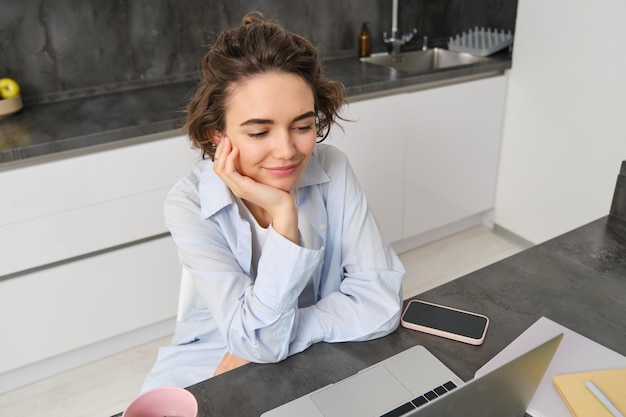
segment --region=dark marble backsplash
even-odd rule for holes
[[[110,1],[90,0],[0,0],[0,77],[12,77],[20,83],[24,101],[28,103],[48,102],[156,84],[185,80],[195,77],[202,56],[220,30],[238,24],[245,13],[256,9],[292,30],[305,36],[314,42],[324,56],[356,54],[358,37],[362,21],[370,22],[373,51],[384,51],[386,47],[382,40],[382,32],[391,28],[392,0],[265,0],[253,1],[231,0],[123,0]],[[432,40],[441,40],[474,26],[483,26],[514,31],[517,0],[399,0],[399,30],[404,33],[415,27],[419,30],[415,41],[421,43],[423,34]]]

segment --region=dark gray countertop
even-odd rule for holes
[[[74,150],[85,149],[98,145],[112,144],[139,137],[180,130],[184,120],[183,111],[195,88],[195,81],[177,82],[50,103],[27,106],[16,114],[0,121],[0,164],[26,160]],[[512,66],[509,52],[491,57],[484,62],[463,67],[445,69],[425,74],[411,75],[388,68],[360,62],[356,57],[330,59],[325,62],[325,70],[328,77],[340,81],[345,85],[348,98],[378,94],[440,82],[452,82],[483,74],[502,72]]]
[[[385,337],[365,342],[343,343],[318,343],[301,353],[275,364],[250,364],[188,387],[199,402],[199,417],[220,416],[258,416],[263,412],[351,375],[388,357],[416,345],[423,345],[465,381],[473,378],[475,372],[542,316],[561,324],[621,354],[626,353],[626,221],[614,216],[608,216],[421,294],[418,298],[485,314],[491,319],[485,342],[480,346],[474,346],[402,328]]]
[[[415,345],[422,344],[464,380],[472,379],[475,372],[543,315],[622,354],[626,353],[626,221],[608,216],[422,294],[418,298],[486,314],[491,321],[485,342],[480,346],[473,346],[402,328],[386,337],[368,342],[330,344],[318,343],[307,350],[280,363],[268,365],[251,364],[187,388],[197,397],[200,407],[199,417],[234,415],[241,416],[258,416],[263,412],[300,396],[347,377],[377,362]]]

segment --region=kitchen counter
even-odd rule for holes
[[[41,157],[62,155],[68,151],[90,151],[103,145],[114,146],[131,143],[140,139],[168,133],[178,134],[184,122],[184,108],[195,90],[196,80],[188,80],[178,82],[28,106],[13,116],[0,120],[0,168],[10,166],[14,163],[34,163]],[[361,62],[355,57],[334,58],[325,61],[326,76],[344,83],[348,100],[352,100],[462,81],[474,77],[487,76],[503,72],[511,67],[509,51],[492,56],[484,62],[462,67],[444,69],[424,74],[411,75],[388,68]]]

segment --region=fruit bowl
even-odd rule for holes
[[[0,119],[5,118],[19,111],[23,106],[22,100],[20,95],[11,98],[5,99],[0,99]]]

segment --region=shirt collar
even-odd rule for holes
[[[214,173],[212,162],[208,161],[201,171],[199,180],[198,189],[202,214],[203,218],[209,218],[225,207],[235,203],[235,198],[230,190],[218,176]],[[314,151],[297,185],[298,189],[305,187],[317,185],[328,182],[331,180],[316,157],[316,153]]]

